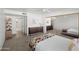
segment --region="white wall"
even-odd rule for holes
[[[10,17],[12,18],[12,34],[16,34],[17,33],[16,30],[16,17],[14,16]]]
[[[3,9],[0,9],[0,49],[1,49],[4,43],[5,39],[5,22],[3,13]]]
[[[21,18],[16,18],[16,31],[22,31],[22,20],[24,20],[20,17]]]
[[[78,30],[78,14],[74,14],[70,15],[61,16],[55,17],[57,18],[53,20],[52,18],[53,22],[53,25],[55,29],[59,29],[60,30],[68,28],[77,28]]]
[[[39,27],[43,25],[43,20],[42,15],[38,14],[31,13],[27,13],[27,26],[30,27]]]

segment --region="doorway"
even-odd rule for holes
[[[6,15],[5,17],[5,21],[6,25],[5,23],[6,31],[5,33],[6,39],[10,39],[14,36],[19,32],[22,32],[22,29],[23,25],[22,27],[23,22],[22,24],[23,19],[24,18],[20,16],[16,16]]]

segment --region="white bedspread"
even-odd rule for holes
[[[69,41],[68,43],[69,39],[67,38],[62,37],[60,36],[56,35],[52,37],[38,43],[36,46],[35,50],[38,51],[68,51],[68,45]]]

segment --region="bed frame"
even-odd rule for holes
[[[66,29],[63,29],[62,32],[63,35],[67,35],[75,38],[79,38],[79,35],[75,35],[75,34],[68,33]]]
[[[29,34],[38,33],[39,32],[43,32],[43,27],[29,27]],[[47,26],[47,31],[53,29],[52,26]]]

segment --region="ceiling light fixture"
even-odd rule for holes
[[[48,10],[44,9],[41,11],[45,12]]]
[[[43,12],[49,12],[49,10],[47,9],[42,9]]]
[[[26,15],[26,13],[21,13],[24,15]]]

